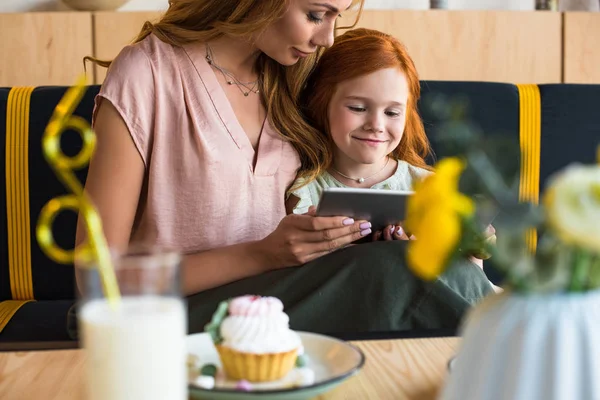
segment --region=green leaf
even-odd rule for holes
[[[592,256],[589,251],[580,248],[574,250],[574,258],[573,262],[572,271],[571,281],[569,286],[569,290],[575,292],[579,292],[584,291],[587,287],[588,279],[587,281],[588,276],[591,266]]]
[[[209,333],[212,339],[215,344],[220,344],[223,339],[220,332],[220,326],[223,320],[228,314],[229,300],[225,301],[222,301],[213,315],[210,323],[205,326],[205,332]]]
[[[207,376],[215,377],[217,372],[217,368],[216,365],[212,364],[205,364],[200,370],[200,375]]]
[[[593,290],[600,288],[600,253],[593,256],[591,263],[589,278],[589,288]]]

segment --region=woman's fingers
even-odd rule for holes
[[[306,259],[307,259],[306,263],[307,263],[325,255],[326,255],[332,252],[330,251],[318,251],[307,256]]]
[[[335,241],[343,237],[354,235],[359,239],[370,234],[372,232],[370,223],[365,221],[356,221],[352,225],[321,230],[300,232],[298,235],[298,239],[303,242],[308,242],[312,243],[328,241]]]
[[[289,225],[293,226],[295,232],[290,234],[287,238],[287,242],[292,245],[295,249],[294,253],[303,254],[303,260],[312,259],[345,246],[365,237],[372,234],[371,223],[363,220],[357,221],[351,218],[343,217],[314,217],[315,208],[311,207],[307,213],[303,215],[288,215],[286,218]]]
[[[346,234],[335,238],[330,240],[326,240],[317,242],[307,243],[308,248],[310,249],[309,253],[325,252],[329,252],[334,251],[351,243],[363,238],[371,233],[371,229],[364,229],[366,230],[357,231]]]
[[[314,216],[315,210],[312,206],[307,213],[302,215],[293,214],[286,216],[289,218],[289,222],[293,224],[296,228],[307,231],[320,231],[354,225],[357,222],[352,218],[342,216],[338,217],[320,217]],[[364,221],[359,221],[359,223],[366,222]]]
[[[299,239],[304,242],[314,243],[327,242],[333,242],[333,248],[334,244],[341,241],[345,244],[350,238],[354,238],[351,242],[360,239],[371,234],[371,222],[359,221],[351,225],[340,228],[326,229],[321,231],[309,232],[304,232],[300,233]]]

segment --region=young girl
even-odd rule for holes
[[[424,160],[431,150],[417,107],[417,102],[421,93],[419,78],[415,65],[402,43],[390,35],[372,29],[353,29],[337,38],[333,46],[324,53],[307,84],[303,98],[305,114],[326,138],[329,146],[325,169],[317,172],[317,177],[308,183],[302,178],[296,179],[286,203],[288,213],[306,214],[312,206],[317,206],[323,189],[331,187],[347,187],[398,190],[412,190],[415,182],[433,172]],[[384,227],[383,232],[374,232],[372,240],[407,240],[416,238],[405,232],[401,225]],[[483,269],[483,260],[471,256],[473,262]],[[495,233],[491,225],[486,232],[490,239]],[[495,291],[502,290],[492,284]]]
[[[325,52],[308,82],[304,97],[305,116],[327,137],[330,159],[326,160],[327,168],[319,172],[316,179],[305,185],[305,179],[298,179],[293,186],[287,203],[289,212],[300,214],[307,213],[310,207],[317,206],[322,190],[329,187],[346,187],[383,189],[403,191],[412,190],[414,182],[427,176],[431,170],[424,159],[431,150],[416,104],[420,94],[420,82],[414,63],[401,43],[393,37],[378,31],[366,29],[354,29],[337,38],[333,46]],[[382,232],[375,232],[374,239],[409,239],[401,226],[389,226]]]
[[[302,178],[296,179],[286,205],[289,213],[306,214],[311,206],[317,206],[322,190],[331,187],[345,187],[383,189],[401,191],[412,190],[414,183],[431,173],[432,168],[426,164],[425,158],[430,152],[430,145],[417,109],[417,102],[420,96],[420,81],[413,61],[404,46],[394,37],[375,30],[355,28],[337,38],[333,46],[324,53],[307,84],[304,96],[304,113],[327,139],[329,159],[325,160],[326,168],[318,172],[316,178],[308,183]],[[406,240],[415,238],[398,225],[390,226],[372,235],[373,240]],[[483,260],[471,256],[473,262],[483,269]],[[494,228],[490,225],[485,233],[493,240]]]

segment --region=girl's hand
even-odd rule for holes
[[[477,265],[483,270],[483,261],[491,256],[486,252],[481,252],[473,254],[469,257],[471,261]],[[486,229],[483,233],[486,241],[491,244],[495,244],[496,240],[496,234],[495,236],[496,230],[491,224],[486,227]]]
[[[384,241],[399,240],[412,240],[416,239],[414,235],[408,236],[408,234],[403,230],[402,226],[398,225],[397,226],[389,225],[381,231],[376,232],[373,236],[373,241],[386,240]]]
[[[263,252],[266,256],[272,269],[301,265],[345,246],[371,233],[371,224],[365,220],[355,221],[351,218],[343,217],[315,217],[315,208],[311,207],[308,213],[302,215],[292,214],[285,216],[275,230],[264,239],[260,243]]]

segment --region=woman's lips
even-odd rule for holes
[[[312,53],[306,53],[299,50],[295,48],[292,48],[296,56],[299,57],[303,58],[308,56]]]

